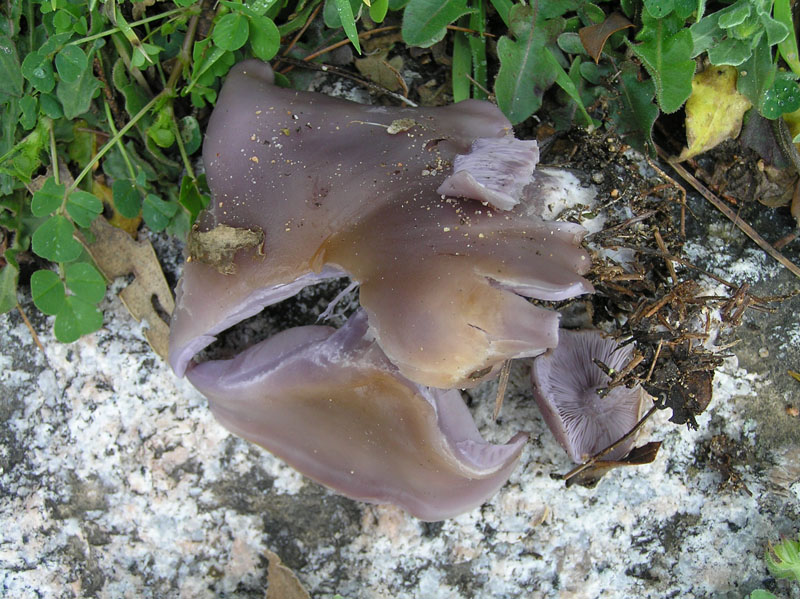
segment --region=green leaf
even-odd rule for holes
[[[516,32],[516,41],[504,35],[498,42],[497,51],[501,66],[495,81],[495,89],[498,105],[513,124],[523,121],[541,107],[543,93],[557,80],[558,72],[553,61],[547,58],[548,50],[544,47],[548,39],[545,21],[537,18],[534,26],[535,12],[529,8],[521,5],[515,5],[511,12],[512,29]]]
[[[507,27],[510,22],[510,14],[513,4],[511,0],[489,0]]]
[[[164,201],[154,194],[147,194],[144,201],[142,209],[142,215],[145,222],[149,228],[155,232],[161,231],[165,229],[177,211],[179,206],[177,203]]]
[[[653,25],[651,38],[643,43],[632,47],[633,52],[641,59],[655,83],[658,102],[663,112],[670,113],[677,111],[691,94],[692,88],[691,83],[695,70],[696,64],[691,58],[693,48],[692,37],[689,30],[683,29],[674,34],[670,35],[664,22],[660,20]]]
[[[800,88],[796,80],[792,77],[782,76],[779,74],[775,79],[774,84],[763,95],[760,111],[763,116],[768,119],[775,119],[786,113],[794,112],[800,108]]]
[[[729,37],[708,48],[708,57],[710,62],[716,66],[722,66],[727,65],[732,66],[736,66],[740,65],[748,59],[752,53],[752,49],[751,44],[747,41],[740,40],[733,37]]]
[[[84,262],[77,262],[67,266],[65,270],[65,275],[66,283],[69,288],[75,295],[88,302],[95,304],[99,302],[105,297],[106,289],[106,284],[105,280],[95,267],[88,263]]]
[[[68,45],[58,52],[55,58],[56,69],[62,80],[72,84],[77,81],[87,69],[89,65],[87,56],[79,46],[75,45]]]
[[[7,35],[0,35],[0,93],[16,97],[21,97],[23,89],[23,76],[15,44]]]
[[[658,107],[653,103],[655,92],[655,86],[652,79],[640,81],[640,68],[631,62],[626,62],[621,65],[618,89],[620,93],[610,104],[612,122],[617,133],[628,143],[639,150],[652,153],[652,131],[653,125],[659,113]]]
[[[91,68],[87,68],[80,72],[76,80],[72,81],[67,81],[63,79],[59,82],[56,91],[56,95],[60,101],[64,112],[64,116],[68,119],[73,119],[88,111],[91,105],[92,98],[101,86],[100,82],[92,75]]]
[[[280,45],[280,34],[276,25],[271,19],[263,16],[250,18],[249,23],[249,36],[251,47],[255,56],[265,62],[270,60],[276,55]]]
[[[179,203],[189,212],[192,222],[196,219],[198,215],[208,204],[210,200],[209,196],[201,191],[200,186],[205,187],[205,178],[199,179],[197,183],[188,176],[184,174],[181,184],[179,196]]]
[[[774,594],[766,590],[758,589],[751,592],[749,599],[779,599]]]
[[[388,0],[372,0],[369,11],[370,17],[375,23],[382,23],[387,13],[389,8],[389,4]]]
[[[486,38],[482,35],[468,36],[468,41],[470,49],[474,83],[473,85],[472,98],[487,100],[489,94],[485,91],[489,89],[487,69],[486,44]],[[474,30],[482,32],[485,25],[485,5],[481,3],[480,10],[470,15],[469,20],[469,27]]]
[[[37,97],[32,95],[26,95],[20,99],[19,104],[22,114],[20,118],[20,123],[25,130],[30,130],[35,126],[38,115],[38,104]]]
[[[30,282],[32,295],[34,303],[39,310],[45,314],[52,315],[56,315],[64,306],[66,295],[63,283],[57,274],[50,270],[37,270],[31,276]]]
[[[247,18],[242,14],[237,12],[227,14],[221,17],[214,27],[212,35],[212,39],[217,46],[223,50],[232,51],[239,49],[247,42],[249,30]]]
[[[21,71],[24,77],[40,92],[47,93],[51,92],[55,86],[55,80],[52,62],[48,57],[37,52],[31,52],[24,59],[21,66]]]
[[[675,3],[674,0],[644,0],[645,8],[650,15],[656,19],[660,19],[672,12]]]
[[[65,185],[56,183],[54,177],[51,176],[46,180],[41,188],[33,194],[31,205],[31,211],[34,216],[41,217],[46,216],[53,213],[62,205],[66,188]]]
[[[800,56],[796,36],[793,31],[793,23],[791,11],[790,0],[775,0],[774,5],[774,15],[775,19],[784,25],[790,32],[788,36],[784,40],[779,43],[779,48],[780,54],[795,74],[800,76]]]
[[[49,93],[40,94],[39,100],[41,112],[51,119],[58,119],[63,117],[64,115],[63,109],[59,100]]]
[[[141,195],[130,181],[123,179],[117,179],[112,186],[112,190],[114,205],[117,211],[123,216],[127,218],[136,218],[139,214],[142,204]]]
[[[800,582],[800,535],[798,535],[798,540],[796,541],[790,538],[786,538],[776,545],[770,547],[766,552],[765,559],[769,570],[772,575],[777,578],[785,578]]]
[[[84,228],[89,227],[90,223],[103,211],[103,205],[101,200],[91,193],[80,190],[76,190],[71,193],[67,199],[66,207],[67,211],[77,225]]]
[[[74,227],[67,218],[61,215],[54,215],[37,228],[32,237],[32,250],[38,255],[52,262],[70,262],[76,259],[82,251],[82,247],[73,237]]]
[[[764,38],[754,47],[751,57],[740,66],[737,84],[738,91],[747,97],[754,106],[761,112],[766,91],[773,85],[776,69],[772,60],[772,51]]]
[[[66,297],[65,303],[61,310],[56,316],[54,327],[55,336],[60,342],[70,343],[85,335],[101,328],[103,321],[103,316],[96,306],[76,296],[72,295]]]
[[[402,24],[402,35],[405,42],[409,45],[423,47],[429,47],[443,39],[446,33],[446,27],[463,15],[471,13],[472,9],[468,8],[465,0],[449,0],[445,2],[441,0],[410,0],[405,9]]]
[[[722,29],[720,29],[718,24],[719,18],[719,13],[717,12],[703,18],[689,28],[692,38],[693,47],[691,57],[693,58],[717,44],[725,35]]]
[[[463,32],[457,31],[453,39],[452,76],[453,101],[457,103],[470,98],[470,92],[471,84],[469,77],[472,71],[472,59],[469,44],[466,36]]]
[[[360,45],[353,10],[349,0],[333,0],[342,26],[348,38],[355,48],[358,53],[361,54]]]
[[[596,124],[588,113],[582,99],[578,89],[569,75],[561,66],[552,55],[548,53],[553,64],[553,68],[558,72],[555,83],[573,100],[577,106],[581,115],[583,121],[583,125],[587,127],[594,127]]]
[[[190,155],[197,151],[200,147],[202,142],[202,134],[199,123],[194,116],[189,115],[182,118],[179,123],[179,129],[186,153]]]
[[[0,314],[4,314],[16,307],[17,301],[18,269],[10,263],[7,263],[0,271]]]
[[[739,1],[719,11],[719,19],[718,23],[721,28],[726,29],[742,24],[751,15],[751,3],[747,0],[739,0]]]

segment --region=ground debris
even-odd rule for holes
[[[260,229],[237,228],[222,224],[208,231],[200,231],[197,225],[193,227],[188,238],[187,247],[189,256],[187,261],[197,261],[210,265],[222,274],[231,275],[236,273],[236,267],[234,260],[235,256],[238,251],[250,248],[256,248],[259,255],[263,256],[264,231]]]

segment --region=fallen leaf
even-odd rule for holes
[[[283,565],[279,557],[274,553],[269,550],[266,550],[269,563],[268,568],[268,586],[266,594],[266,599],[310,599],[310,595],[303,587],[291,569]]]
[[[618,31],[634,26],[632,23],[620,13],[614,12],[607,17],[603,22],[584,27],[578,31],[581,42],[589,55],[594,59],[595,63],[599,63],[603,49],[609,37]]]
[[[174,307],[174,300],[157,257],[149,241],[136,241],[126,232],[110,224],[101,215],[92,222],[91,229],[94,240],[90,243],[83,236],[81,240],[100,271],[110,282],[118,277],[133,274],[136,279],[118,294],[130,313],[136,320],[147,324],[144,333],[146,339],[156,353],[166,361],[168,348],[169,324],[157,311],[156,302],[167,318],[172,314]]]
[[[400,73],[403,67],[403,62],[402,57],[396,56],[387,61],[387,52],[382,52],[378,54],[355,60],[355,66],[359,72],[373,82],[393,92],[403,91],[407,91],[407,87]]]
[[[257,248],[258,254],[263,256],[264,231],[260,229],[256,230],[232,227],[222,224],[206,232],[201,232],[195,224],[190,233],[187,244],[187,248],[190,261],[198,261],[214,267],[218,272],[228,275],[235,274],[236,268],[234,261],[235,256],[238,251],[249,248]]]
[[[598,461],[589,467],[581,471],[577,474],[566,481],[568,487],[575,484],[590,488],[594,487],[605,474],[611,470],[618,467],[644,465],[652,463],[656,458],[662,442],[657,441],[655,442],[650,442],[642,446],[634,448],[626,457],[618,461]]]
[[[743,115],[752,106],[748,99],[736,90],[737,76],[736,68],[729,66],[712,66],[692,78],[692,92],[686,104],[686,126],[688,147],[684,149],[679,158],[682,161],[711,149],[726,139],[737,137],[741,129]]]

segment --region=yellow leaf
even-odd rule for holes
[[[139,227],[141,223],[141,217],[137,217],[132,219],[124,217],[118,212],[114,203],[112,190],[98,179],[94,179],[92,183],[92,191],[104,204],[112,208],[111,214],[108,220],[111,225],[127,232],[131,237],[135,238]]]
[[[736,90],[737,72],[733,66],[712,66],[695,75],[692,82],[692,93],[686,104],[686,127],[688,146],[680,155],[679,160],[683,160],[709,150],[727,139],[737,137],[741,129],[743,115],[751,106],[750,102]]]

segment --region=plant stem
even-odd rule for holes
[[[110,138],[109,140],[88,163],[69,187],[67,191],[67,195],[76,189],[78,185],[87,174],[91,171],[94,166],[134,125],[160,100],[166,95],[167,90],[165,89],[157,95],[152,98],[129,122]]]
[[[177,13],[187,11],[190,7],[178,8],[130,23],[129,24],[130,27],[134,27],[157,20],[163,19]],[[65,45],[78,45],[112,35],[121,31],[120,27],[116,26],[103,32],[75,40],[69,42]]]
[[[51,157],[51,166],[53,170],[53,175],[55,183],[58,184],[60,183],[59,169],[58,163],[56,143],[55,144],[54,127],[52,121],[51,121],[48,128],[49,132],[50,149]]]
[[[128,169],[131,179],[135,181],[136,175],[135,170],[125,148],[123,143],[119,139],[118,144],[120,151]],[[105,113],[113,136],[117,136],[118,132],[111,114],[110,108],[108,103],[104,102]]]

